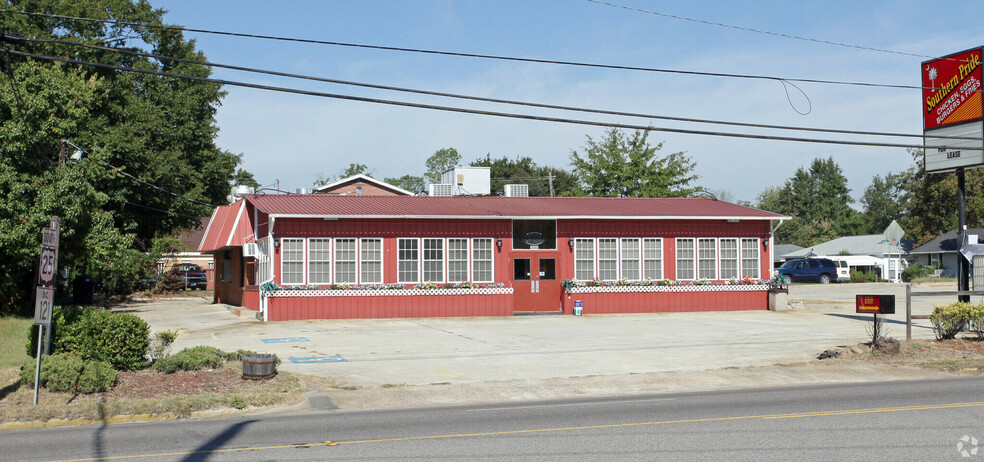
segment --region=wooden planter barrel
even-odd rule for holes
[[[246,354],[241,356],[243,375],[243,379],[263,379],[272,377],[276,375],[276,366],[277,358],[275,354]]]

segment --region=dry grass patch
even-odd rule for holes
[[[929,340],[919,340],[901,341],[899,353],[895,354],[886,354],[863,344],[841,349],[841,357],[836,359],[824,359],[824,363],[832,362],[859,361],[905,366],[912,366],[945,372],[980,375],[984,375],[984,342],[974,339],[954,339],[945,341]]]

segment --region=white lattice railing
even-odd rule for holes
[[[513,288],[494,288],[446,289],[440,288],[438,289],[389,289],[367,290],[280,290],[265,293],[267,297],[362,297],[385,296],[431,296],[464,295],[509,295],[513,294]]]
[[[765,291],[769,290],[769,285],[765,284],[752,284],[748,285],[681,285],[661,286],[657,285],[649,286],[595,286],[573,287],[566,289],[567,293],[574,294],[601,293],[638,293],[661,292],[732,292]]]

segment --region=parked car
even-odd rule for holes
[[[182,281],[182,288],[189,289],[199,289],[203,290],[207,288],[207,276],[198,265],[185,263],[178,264],[171,268],[170,272],[177,275]]]
[[[803,259],[789,260],[776,270],[775,274],[781,278],[783,282],[787,283],[795,281],[800,281],[819,282],[825,284],[838,280],[838,264],[829,259],[823,258],[812,258],[810,259]]]
[[[850,282],[850,270],[849,266],[847,262],[843,260],[834,260],[834,262],[837,266],[837,282]]]

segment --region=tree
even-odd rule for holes
[[[905,219],[898,222],[906,230],[907,236],[920,245],[933,239],[944,233],[957,228],[958,220],[957,183],[955,175],[949,172],[933,173],[925,173],[923,152],[915,150],[909,150],[915,162],[905,173],[903,188],[904,198]],[[984,171],[980,169],[965,170],[965,181],[967,204],[966,213],[968,227],[980,226],[984,217]]]
[[[59,266],[74,273],[95,276],[107,290],[122,291],[135,282],[146,251],[153,239],[197,223],[200,216],[211,214],[212,204],[223,203],[241,157],[215,147],[216,128],[214,114],[223,94],[218,84],[205,83],[8,56],[0,59],[0,176],[0,275],[0,312],[26,305],[40,245],[40,233],[51,216],[58,216],[62,226]],[[0,30],[25,37],[61,39],[87,44],[116,46],[198,61],[206,59],[179,31],[123,24],[163,24],[163,12],[143,1],[91,0],[81,2],[0,0],[0,8],[11,10],[28,8],[32,11],[119,21],[113,25],[10,14],[0,15]],[[58,43],[32,43],[7,47],[53,56],[69,56],[82,60],[203,77],[211,73],[206,66],[134,56]],[[64,137],[70,155],[78,145],[86,152],[80,162],[64,166],[57,164]],[[170,195],[147,185],[154,185],[175,193]]]
[[[847,186],[847,181],[838,165],[831,158],[825,159],[818,158],[813,160],[809,169],[800,168],[780,187],[766,189],[759,197],[759,208],[793,217],[789,222],[785,223],[777,230],[776,240],[781,243],[794,244],[806,247],[827,241],[841,236],[858,234],[865,231],[860,214],[850,207],[853,199]]]
[[[426,172],[424,176],[430,183],[440,183],[442,173],[458,165],[461,161],[461,157],[455,148],[449,147],[438,150],[430,157],[425,162]]]
[[[511,160],[504,156],[494,160],[488,153],[485,158],[480,158],[469,165],[480,167],[489,167],[491,176],[491,190],[493,194],[503,193],[505,184],[528,184],[530,196],[551,196],[549,177],[553,177],[553,188],[555,196],[577,196],[579,191],[575,177],[565,170],[544,166],[539,166],[528,156],[521,157]]]
[[[425,179],[419,176],[414,176],[408,174],[398,178],[388,178],[384,179],[385,182],[406,190],[415,194],[423,194],[427,193],[427,185]]]
[[[875,234],[883,232],[893,220],[901,223],[906,221],[907,217],[905,209],[905,186],[909,180],[909,172],[902,172],[897,174],[889,173],[883,178],[877,175],[873,177],[872,182],[866,189],[860,202],[863,206],[862,216],[868,234]]]
[[[614,197],[674,197],[689,196],[697,189],[689,185],[699,177],[693,173],[696,164],[681,151],[658,158],[657,153],[662,147],[662,143],[652,146],[647,141],[648,131],[637,131],[629,138],[621,131],[612,127],[603,139],[597,142],[589,136],[582,155],[573,149],[570,158],[574,173],[580,181],[580,186],[588,195]]]

